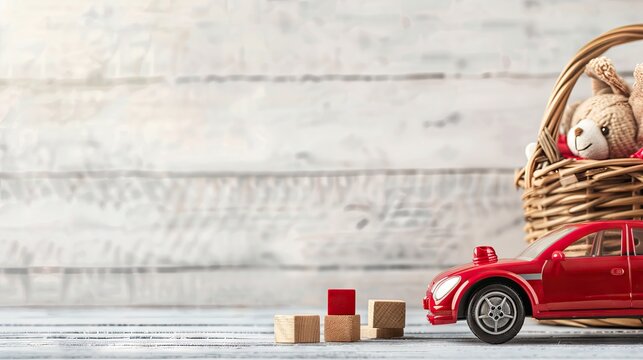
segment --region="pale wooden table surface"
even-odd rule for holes
[[[276,345],[273,341],[272,317],[276,310],[226,309],[1,309],[0,314],[0,357],[13,359],[52,358],[250,358],[421,358],[425,359],[446,358],[510,359],[523,358],[637,358],[643,351],[643,330],[580,329],[542,326],[528,320],[520,335],[508,344],[497,346],[485,345],[473,337],[464,322],[453,326],[430,327],[424,320],[423,312],[412,310],[407,315],[406,337],[399,340],[374,340],[343,344],[329,343],[297,345]],[[287,310],[279,309],[279,313],[302,312],[302,310]]]

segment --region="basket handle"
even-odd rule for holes
[[[547,160],[550,164],[559,161],[562,157],[557,147],[557,135],[565,106],[575,84],[579,77],[583,74],[585,67],[590,60],[599,56],[614,46],[639,40],[643,40],[643,24],[634,24],[617,28],[604,33],[586,44],[578,52],[569,62],[559,76],[549,99],[541,122],[535,151],[529,159],[524,169],[525,188],[530,188],[533,183],[533,174],[538,165]]]

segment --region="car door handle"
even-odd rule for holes
[[[612,268],[610,272],[612,274],[610,275],[618,276],[623,275],[625,272],[623,268]]]

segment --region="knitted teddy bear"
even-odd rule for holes
[[[634,72],[635,83],[632,92],[624,79],[619,76],[610,60],[604,57],[600,57],[591,60],[585,68],[585,72],[592,80],[592,88],[593,96],[583,101],[568,106],[563,116],[561,124],[561,134],[558,140],[558,147],[564,157],[572,158],[601,160],[610,158],[643,157],[643,100],[643,64],[638,65]],[[527,150],[528,158],[533,152],[534,145],[529,144]]]

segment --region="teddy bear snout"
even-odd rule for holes
[[[609,155],[609,146],[606,137],[602,134],[599,126],[592,119],[582,119],[578,124],[569,130],[567,137],[567,141],[569,149],[575,155],[583,158],[600,159],[606,159]]]

